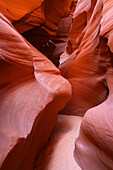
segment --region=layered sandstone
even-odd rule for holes
[[[99,170],[103,169],[104,170],[112,170],[113,168],[113,144],[112,146],[113,140],[113,131],[112,126],[113,120],[112,113],[113,105],[112,107],[113,93],[113,69],[110,69],[108,72],[106,77],[108,86],[109,88],[109,95],[107,100],[98,106],[91,109],[87,111],[83,119],[81,127],[80,135],[78,139],[76,141],[75,158],[82,169],[87,170],[95,170],[95,169]]]
[[[0,3],[0,90],[0,165],[2,170],[10,169],[13,170],[21,169],[34,170],[57,170],[61,169],[72,170],[78,169],[89,170],[113,170],[113,162],[112,158],[113,152],[112,108],[113,94],[113,90],[112,86],[113,82],[113,46],[112,42],[113,34],[113,26],[112,22],[113,10],[113,2],[110,0],[80,0],[76,1],[70,0],[39,0],[35,1],[9,0],[1,0]],[[57,115],[59,111],[61,115]],[[60,67],[59,64],[59,57],[60,59]]]
[[[104,37],[100,37],[100,25],[102,9],[102,1],[97,1],[97,3],[93,1],[90,2],[83,11],[82,5],[86,2],[79,1],[78,6],[77,4],[76,9],[73,17],[74,19],[71,29],[69,43],[71,42],[72,46],[68,46],[68,50],[70,47],[72,55],[71,53],[68,58],[59,66],[63,76],[68,79],[72,86],[72,97],[71,99],[65,108],[62,112],[64,114],[68,114],[79,115],[83,116],[88,109],[97,105],[104,101],[107,97],[108,91],[106,84],[105,75],[107,68],[107,63],[109,59],[109,52],[107,51],[106,40]],[[79,20],[83,20],[80,23]],[[84,18],[84,20],[81,19]]]
[[[95,169],[99,170],[103,169],[104,170],[113,169],[113,158],[112,160],[113,153],[112,142],[113,142],[112,121],[113,120],[112,113],[112,103],[113,97],[112,99],[113,93],[113,63],[112,56],[113,58],[112,49],[112,26],[113,28],[112,20],[110,19],[112,15],[112,2],[110,1],[103,1],[103,6],[102,17],[100,23],[101,26],[99,35],[106,38],[106,42],[103,41],[101,42],[105,44],[102,49],[103,49],[104,54],[103,52],[102,58],[104,56],[104,67],[106,66],[107,70],[107,71],[105,75],[106,84],[109,90],[109,94],[106,101],[105,101],[101,104],[95,107],[90,109],[86,112],[81,125],[80,135],[76,141],[75,152],[75,158],[82,169],[87,170],[95,170]],[[101,58],[101,54],[100,52],[100,56]],[[98,0],[97,3],[99,2]]]
[[[41,53],[36,49],[20,35],[6,18],[0,13],[0,21],[1,25],[0,32],[0,54],[1,52],[0,61],[0,118],[0,151],[0,161],[1,169],[29,169],[33,169],[34,163],[36,158],[47,142],[52,130],[55,125],[58,111],[61,110],[69,99],[71,94],[71,88],[69,83],[60,75],[60,71]]]

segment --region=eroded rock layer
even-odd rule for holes
[[[113,46],[112,42],[113,34],[113,2],[110,0],[56,0],[37,0],[31,1],[13,0],[1,0],[0,3],[0,90],[0,164],[1,170],[11,169],[12,170],[34,170],[60,169],[62,168],[68,170],[76,168],[86,170],[113,170],[113,149],[112,145],[113,141],[112,119],[113,83]],[[60,110],[60,114],[58,117],[58,122],[57,122],[57,115]],[[56,121],[57,125],[53,132],[52,131],[55,126]],[[65,129],[62,133],[63,124]],[[75,132],[75,140],[74,137],[74,130]],[[65,151],[63,154],[63,147]],[[77,166],[76,161],[80,167]],[[69,153],[67,154],[69,148]]]
[[[107,38],[105,42],[102,38],[102,44],[105,44],[102,47],[104,53],[102,53],[102,57],[105,56],[102,65],[104,64],[104,68],[106,66],[107,71],[105,75],[106,84],[109,90],[109,94],[106,101],[105,101],[101,104],[95,107],[90,109],[86,112],[81,125],[80,135],[76,141],[75,146],[75,158],[80,166],[83,170],[102,170],[100,169],[107,170],[113,170],[113,150],[112,145],[113,141],[112,120],[113,122],[112,109],[112,104],[113,98],[112,100],[113,90],[113,64],[112,60],[113,56],[112,51],[112,45],[111,41],[112,37],[112,22],[113,21],[109,20],[110,13],[112,16],[112,2],[110,1],[105,1],[104,0],[103,5],[102,17],[100,21],[101,27],[99,35]],[[95,10],[97,8],[98,11],[100,11],[97,5],[96,4],[100,3],[100,1],[97,1],[95,5]],[[101,51],[99,54],[101,60]],[[106,21],[107,23],[104,22]]]
[[[60,74],[59,70],[41,53],[37,50],[20,35],[6,18],[0,13],[0,26],[1,24],[0,33],[0,72],[0,135],[0,165],[2,165],[2,169],[24,169],[33,169],[34,163],[36,158],[42,149],[45,145],[56,122],[57,115],[58,111],[62,109],[67,101],[69,100],[71,93],[71,89],[70,85]],[[15,162],[12,161],[15,160]]]
[[[88,4],[87,9],[83,10],[82,6],[83,2],[81,0],[76,7],[76,9],[74,15],[74,21],[72,25],[72,29],[70,35],[72,34],[73,35],[72,42],[73,46],[71,47],[74,51],[68,58],[67,60],[60,65],[60,69],[62,73],[63,76],[68,79],[72,86],[72,97],[71,99],[65,108],[62,112],[62,113],[67,114],[80,115],[84,115],[84,114],[89,108],[93,107],[102,102],[106,99],[108,92],[106,85],[105,75],[109,61],[109,53],[107,50],[106,40],[104,37],[100,37],[100,24],[102,12],[102,1],[98,1],[94,3],[94,1],[92,1]],[[78,21],[82,20],[83,16],[86,16],[84,21],[80,26]],[[78,30],[79,25],[80,27],[81,29]],[[75,34],[75,39],[74,37]]]
[[[64,1],[56,0],[58,1],[50,0],[40,0],[38,1],[36,0],[32,2],[31,0],[27,2],[28,1],[23,2],[22,0],[15,0],[14,2],[11,0],[8,1],[6,5],[6,2],[3,0],[0,3],[0,9],[3,14],[12,22],[20,33],[22,33],[31,29],[35,27],[36,26],[40,26],[40,27],[45,29],[51,34],[55,34],[57,27],[58,24],[61,18],[66,17],[70,14],[72,7],[71,3],[72,5],[73,0],[62,0]]]
[[[81,127],[80,135],[76,142],[76,144],[75,157],[82,169],[87,170],[95,170],[95,169],[99,170],[103,169],[104,170],[113,170],[113,144],[112,146],[113,140],[113,130],[112,126],[113,122],[112,111],[113,107],[112,103],[113,97],[113,69],[111,70],[109,70],[107,74],[107,82],[110,92],[107,100],[98,106],[91,109],[87,111],[83,119]]]

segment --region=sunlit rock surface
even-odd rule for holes
[[[7,4],[4,0],[1,0],[0,5],[1,6],[0,9],[3,14],[8,18],[10,19],[12,23],[14,23],[15,26],[20,33],[27,31],[36,26],[40,26],[40,27],[45,29],[52,34],[54,34],[56,31],[58,23],[59,22],[61,18],[66,17],[70,14],[70,10],[71,4],[73,0],[62,0],[64,1],[56,0],[58,1],[50,0],[39,0],[31,1],[14,0],[16,1],[8,0]]]
[[[112,118],[113,72],[113,46],[112,42],[113,34],[113,2],[110,0],[80,0],[76,1],[70,0],[37,0],[31,1],[13,0],[1,0],[0,3],[0,90],[0,165],[2,170],[10,169],[15,170],[19,169],[24,170],[77,170],[81,169],[86,170],[113,170],[113,149],[112,145],[113,141]]]

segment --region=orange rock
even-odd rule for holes
[[[46,30],[51,34],[56,34],[57,26],[61,18],[66,17],[70,14],[71,2],[72,4],[73,0],[62,0],[64,1],[56,0],[58,1],[50,0],[36,0],[32,2],[31,0],[27,2],[28,1],[23,2],[22,0],[16,0],[13,2],[12,0],[8,0],[7,4],[2,0],[0,3],[0,10],[15,26],[20,33],[27,31],[36,26],[40,26],[42,28]]]
[[[107,44],[109,47],[112,53],[113,51],[113,46],[112,42],[113,34],[113,26],[112,22],[113,14],[113,2],[109,0],[104,0],[104,4],[102,16],[101,27],[101,36],[103,36],[107,38],[108,38],[108,42]]]
[[[113,152],[112,108],[113,92],[112,83],[113,85],[113,46],[112,42],[113,34],[112,14],[113,6],[113,2],[109,0],[81,0],[77,1],[69,0],[37,0],[31,1],[13,0],[1,0],[0,3],[0,89],[0,165],[2,170],[11,169],[11,170],[22,169],[22,170],[45,169],[51,170],[55,169],[81,169],[76,165],[76,161],[81,168],[85,170],[113,170],[113,162],[112,158]],[[53,64],[59,65],[59,54],[61,54],[60,65],[60,71]],[[52,131],[55,126],[57,119],[57,113],[68,115],[58,115],[58,122],[52,134]],[[82,118],[77,118],[77,115],[84,118],[80,128],[80,122]],[[51,134],[51,137],[45,150],[43,150],[47,143]],[[71,86],[72,88],[72,98],[71,95]],[[54,64],[49,60],[50,58]],[[78,139],[76,140],[78,134]],[[75,139],[75,147],[74,146]]]
[[[0,32],[0,50],[1,54],[0,59],[0,115],[0,144],[1,149],[0,156],[0,165],[2,165],[1,169],[18,169],[29,170],[33,169],[35,159],[43,148],[47,142],[52,130],[55,125],[58,111],[62,109],[70,98],[71,93],[71,89],[70,85],[67,80],[62,77],[59,70],[42,54],[36,49],[20,35],[6,18],[1,14],[0,17],[0,23],[1,27]]]
[[[97,105],[104,101],[106,99],[108,92],[106,85],[105,78],[105,74],[107,67],[107,63],[109,59],[109,53],[107,50],[106,41],[104,38],[100,38],[100,26],[102,7],[102,1],[97,1],[94,8],[93,5],[95,4],[90,5],[90,10],[88,7],[88,14],[92,13],[92,15],[90,15],[90,19],[88,19],[86,27],[83,23],[83,27],[77,28],[79,27],[77,25],[81,26],[80,25],[78,21],[78,17],[80,16],[82,21],[82,16],[87,14],[86,12],[84,13],[81,3],[83,2],[81,0],[79,4],[76,8],[74,20],[78,22],[73,22],[72,29],[73,30],[74,28],[73,36],[76,35],[74,41],[75,39],[75,44],[73,49],[75,49],[75,51],[69,56],[67,60],[60,65],[60,69],[62,73],[63,76],[68,79],[72,86],[72,97],[68,104],[67,105],[61,113],[64,114],[80,115],[83,116],[88,109]],[[78,39],[76,43],[76,41],[78,35]],[[106,54],[108,58],[106,60]],[[77,32],[78,28],[80,32],[79,31]],[[94,9],[93,11],[92,11],[93,7]],[[79,13],[80,10],[80,15]]]
[[[109,89],[109,95],[106,101],[101,104],[98,106],[91,109],[87,111],[84,117],[82,122],[80,134],[76,142],[75,157],[82,169],[87,170],[102,170],[100,169],[106,170],[110,169],[113,170],[113,157],[112,159],[113,151],[113,144],[112,146],[113,140],[113,131],[112,127],[113,121],[112,111],[113,107],[112,105],[113,97],[113,86],[112,88],[113,80],[113,69],[112,69],[110,70],[109,70],[106,77],[107,77],[107,82]]]

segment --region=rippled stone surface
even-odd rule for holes
[[[113,152],[112,108],[113,80],[113,46],[112,42],[113,34],[113,2],[110,0],[80,0],[76,1],[70,0],[37,0],[31,1],[13,0],[1,0],[0,3],[0,90],[0,165],[2,170],[10,169],[15,170],[19,169],[26,170],[40,169],[47,170],[58,170],[62,168],[68,170],[72,169],[95,170],[113,170],[113,162],[112,158]]]
[[[66,103],[70,99],[71,93],[71,87],[68,81],[61,76],[59,71],[50,60],[49,60],[18,33],[8,20],[0,13],[0,26],[1,24],[0,33],[0,54],[1,52],[0,61],[0,149],[0,164],[2,165],[2,169],[33,169],[35,159],[45,145],[56,122],[57,116],[58,111],[62,109]]]

